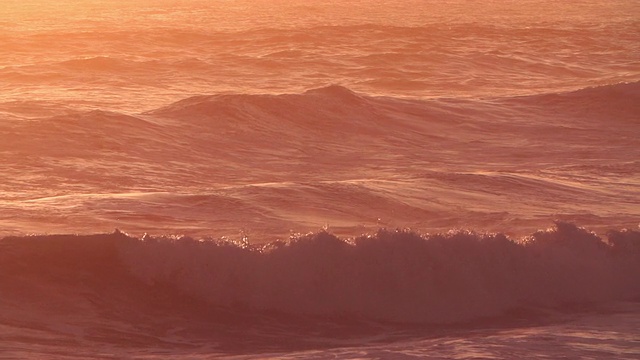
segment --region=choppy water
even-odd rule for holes
[[[0,236],[0,346],[8,357],[214,357],[477,358],[636,358],[638,354],[640,169],[640,5],[634,1],[434,1],[189,1],[9,1],[0,4]],[[413,232],[378,229],[411,228]]]

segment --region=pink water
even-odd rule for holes
[[[8,0],[0,4],[0,237],[0,347],[9,357],[247,357],[492,358],[634,358],[639,356],[638,309],[640,274],[640,32],[640,5],[634,1],[403,1],[155,1],[92,0],[47,2]]]

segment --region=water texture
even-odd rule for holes
[[[640,235],[640,3],[631,0],[526,1],[325,1],[165,0],[132,2],[120,0],[4,0],[0,7],[0,358],[328,358],[635,358],[639,357]]]

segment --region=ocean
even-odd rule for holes
[[[0,359],[266,359],[639,359],[640,347],[640,3],[633,0],[519,1],[419,0],[272,1],[226,0],[3,0],[0,11]]]

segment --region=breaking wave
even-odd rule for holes
[[[57,308],[73,309],[79,298],[90,298],[92,308],[117,304],[118,311],[149,311],[149,293],[156,299],[179,298],[182,307],[199,303],[211,308],[226,308],[240,313],[257,312],[291,315],[341,317],[405,323],[449,324],[503,316],[510,312],[531,309],[556,309],[563,306],[579,306],[618,300],[639,300],[640,294],[640,232],[633,230],[611,231],[605,239],[570,223],[557,222],[555,228],[537,232],[517,242],[501,234],[482,234],[466,231],[453,231],[443,234],[423,235],[403,230],[380,230],[372,235],[345,240],[323,231],[263,245],[251,245],[244,239],[238,241],[144,236],[140,240],[119,232],[102,235],[63,235],[8,237],[0,240],[0,281],[5,304],[12,299],[21,306],[32,303],[43,295],[36,290],[45,287],[73,295],[61,297],[71,302]]]

